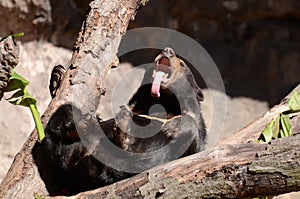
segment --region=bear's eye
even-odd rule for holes
[[[182,61],[180,61],[180,65],[181,67],[185,67],[185,63]]]

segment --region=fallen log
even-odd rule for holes
[[[102,188],[90,191],[84,192],[72,197],[54,197],[59,198],[129,198],[231,198],[254,198],[252,197],[275,195],[300,190],[300,169],[299,165],[300,161],[300,135],[298,134],[292,137],[275,140],[269,143],[257,144],[249,143],[245,144],[225,145],[208,150],[156,167],[133,177]]]

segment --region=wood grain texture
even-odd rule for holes
[[[54,197],[57,198],[123,198],[251,198],[261,196],[274,195],[299,190],[300,186],[299,182],[300,178],[300,144],[300,135],[298,134],[293,137],[275,140],[270,143],[256,144],[247,144],[225,145],[174,161],[154,168],[128,179],[116,183],[112,185],[100,188],[95,190],[84,192],[72,197]]]
[[[70,66],[63,79],[61,87],[56,96],[50,103],[42,118],[43,125],[46,126],[53,113],[61,106],[67,104],[71,104],[77,107],[81,107],[85,106],[87,111],[92,111],[98,105],[101,93],[105,89],[101,83],[101,79],[105,75],[104,71],[109,69],[113,65],[117,63],[116,55],[120,41],[125,32],[130,21],[134,16],[139,5],[139,0],[96,0],[90,3],[90,11],[86,19],[83,24],[75,45],[73,55],[70,61]],[[31,134],[20,151],[16,156],[12,165],[8,173],[1,183],[0,188],[0,198],[33,198],[34,191],[44,196],[49,194],[37,171],[36,165],[32,156],[38,156],[38,154],[32,154],[37,138],[35,130]],[[80,101],[75,101],[74,92],[77,90],[87,91],[87,93],[82,93],[76,97],[91,95],[94,100],[90,101],[88,97],[84,98],[80,98]],[[101,74],[100,80],[98,75]]]

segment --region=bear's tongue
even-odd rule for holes
[[[163,77],[165,74],[165,73],[161,71],[157,71],[152,84],[151,93],[152,96],[155,97],[159,98],[160,96],[160,87],[162,80],[163,82]]]

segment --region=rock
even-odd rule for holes
[[[203,89],[204,96],[204,100],[202,104],[202,110],[205,122],[207,126],[208,130],[208,143],[206,148],[210,148],[217,144],[221,141],[237,132],[252,122],[256,119],[264,114],[268,109],[268,103],[265,101],[261,101],[245,97],[240,97],[232,98],[228,96],[225,96],[225,104],[224,101],[224,93],[214,90]],[[216,101],[214,104],[212,101],[211,97],[214,97]]]
[[[164,0],[162,1],[151,1],[137,13],[136,19],[131,25],[131,27],[140,27],[155,26],[169,28],[177,30],[191,37],[200,43],[209,53],[218,67],[222,75],[225,85],[227,94],[233,97],[244,96],[264,101],[268,101],[270,106],[277,104],[283,97],[299,83],[298,75],[300,72],[300,67],[295,67],[300,65],[300,29],[298,25],[300,17],[300,5],[298,1],[288,0],[284,0],[274,1],[270,0],[264,1],[254,0],[250,1],[224,0],[213,1],[205,0],[194,1],[190,0],[186,1],[180,1]]]
[[[73,46],[86,14],[90,0],[38,0],[2,0],[0,3],[0,18],[1,16],[0,27],[1,37],[12,33],[25,32],[24,36],[20,39],[21,41],[44,40],[48,41],[49,40],[54,44],[67,47],[71,49]]]
[[[22,39],[24,41],[28,41],[33,40],[38,38],[40,39],[44,39],[48,38],[51,30],[51,8],[49,0],[38,0],[40,1],[32,0],[0,0],[0,15],[1,19],[0,24],[0,28],[2,36],[9,34],[21,32],[26,33]]]

